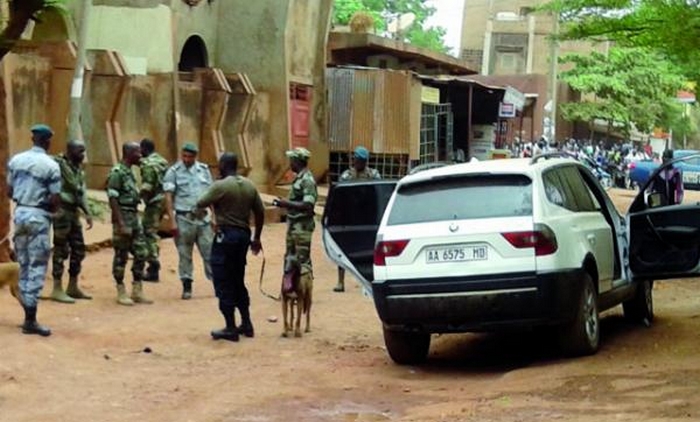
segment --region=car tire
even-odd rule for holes
[[[563,350],[566,354],[574,356],[589,355],[596,353],[598,349],[600,341],[600,325],[598,308],[597,303],[597,293],[590,275],[585,273],[579,296],[576,305],[576,310],[574,318],[571,322],[563,327],[560,339]]]
[[[383,331],[385,344],[389,355],[394,362],[401,365],[419,364],[425,361],[427,357],[430,344],[430,333],[390,330],[384,326]]]
[[[637,286],[633,297],[627,301],[623,302],[623,310],[625,318],[631,322],[640,323],[646,326],[650,326],[654,319],[653,298],[652,294],[653,286],[653,280],[643,280],[636,282]]]

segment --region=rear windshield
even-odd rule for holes
[[[396,225],[459,219],[469,219],[492,218],[532,215],[532,181],[528,177],[520,175],[472,175],[434,179],[401,187],[398,191],[388,219],[388,225]]]

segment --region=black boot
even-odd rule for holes
[[[211,331],[211,337],[215,340],[223,339],[235,342],[239,342],[239,335],[235,323],[235,315],[234,317],[235,308],[231,307],[225,307],[220,304],[219,308],[223,315],[226,323],[226,327],[218,330]]]
[[[51,330],[47,327],[45,327],[39,324],[36,319],[37,307],[24,307],[25,315],[25,320],[22,326],[22,333],[32,335],[34,334],[46,337],[51,335]]]
[[[181,298],[184,300],[188,300],[192,298],[192,280],[184,279],[182,281],[183,286],[183,290]]]
[[[238,308],[241,314],[242,322],[240,326],[238,326],[238,333],[250,338],[254,338],[254,328],[251,320],[248,306]]]
[[[147,270],[143,278],[143,281],[152,282],[159,282],[159,277],[160,263],[157,261],[151,261]]]

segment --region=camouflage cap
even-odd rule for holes
[[[193,153],[198,153],[198,148],[195,143],[191,142],[187,142],[183,145],[182,150],[183,151],[185,151]]]
[[[286,156],[291,159],[298,159],[306,161],[311,157],[311,152],[306,149],[307,148],[300,147],[296,147],[296,148],[286,151]]]
[[[42,136],[53,136],[53,131],[48,125],[42,124],[34,124],[30,129],[31,132]]]

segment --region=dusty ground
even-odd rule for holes
[[[317,229],[313,257],[317,274],[312,323],[313,332],[301,339],[280,339],[281,324],[266,322],[269,316],[280,316],[278,304],[262,296],[257,287],[261,259],[250,257],[247,282],[252,295],[257,337],[235,343],[211,341],[208,331],[221,325],[211,285],[204,280],[197,280],[194,300],[180,301],[174,245],[163,242],[165,269],[162,283],[145,286],[156,304],[127,308],[116,305],[110,276],[111,250],[92,253],[86,261],[82,284],[96,299],[71,306],[42,301],[38,317],[55,331],[49,339],[20,335],[21,310],[6,290],[0,292],[0,421],[251,421],[655,421],[700,420],[700,340],[700,300],[697,282],[691,279],[655,284],[656,321],[650,329],[624,323],[619,308],[604,314],[602,348],[596,356],[574,359],[560,359],[547,339],[522,335],[453,335],[434,338],[429,363],[420,367],[394,366],[384,351],[379,322],[371,301],[362,296],[355,282],[345,294],[332,293],[336,271],[323,254]],[[267,252],[266,290],[277,291],[283,242],[284,226],[267,226],[263,241]],[[631,199],[628,192],[615,192],[616,200],[622,206]]]

